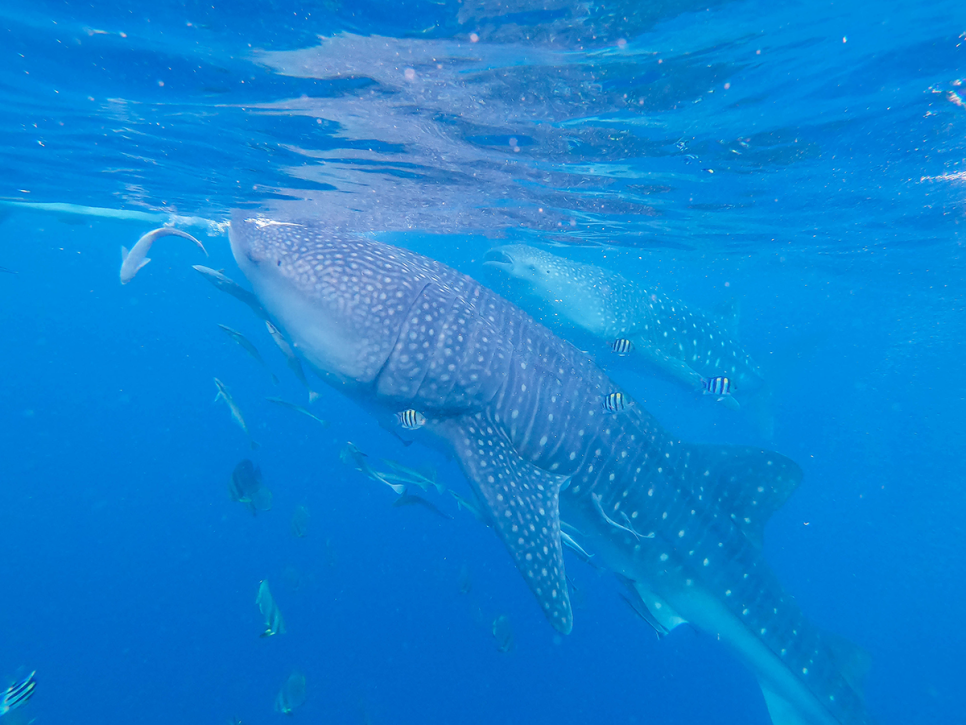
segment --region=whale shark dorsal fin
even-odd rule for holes
[[[775,452],[749,447],[709,445],[692,445],[686,452],[689,467],[697,472],[694,485],[700,489],[697,494],[711,499],[721,512],[727,515],[752,543],[760,547],[765,524],[774,512],[781,507],[797,487],[802,477],[801,468],[791,460]]]
[[[437,430],[450,441],[463,471],[488,514],[488,518],[504,543],[552,626],[563,634],[569,634],[573,622],[560,537],[558,495],[560,487],[567,477],[549,473],[524,460],[503,437],[497,426],[492,426],[479,414],[446,421]]]
[[[864,691],[864,679],[871,665],[871,656],[867,651],[845,638],[833,633],[824,631],[822,635],[823,644],[831,651],[843,677],[857,694],[861,696]]]

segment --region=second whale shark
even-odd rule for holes
[[[764,379],[759,367],[737,342],[729,321],[693,309],[655,289],[649,289],[614,272],[593,265],[580,263],[530,246],[517,244],[494,248],[485,255],[484,265],[527,283],[532,294],[544,302],[553,313],[609,344],[626,340],[631,348],[648,363],[666,373],[691,390],[707,390],[709,381],[723,375],[734,381],[736,393],[756,393],[764,388]],[[729,408],[739,408],[735,396],[721,395],[717,400]]]
[[[656,627],[665,632],[684,622],[727,642],[758,678],[774,725],[858,725],[867,722],[860,683],[865,660],[860,650],[810,624],[768,568],[760,546],[764,524],[800,483],[801,469],[777,453],[752,448],[690,445],[671,436],[644,410],[634,402],[608,413],[601,402],[622,392],[590,358],[484,286],[434,260],[368,239],[349,237],[312,222],[273,224],[236,212],[229,232],[233,254],[267,312],[312,368],[341,391],[379,416],[415,409],[427,419],[416,437],[452,451],[481,504],[483,515],[502,540],[553,628],[569,634],[573,621],[561,547],[560,513],[582,533],[581,545],[633,585]]]

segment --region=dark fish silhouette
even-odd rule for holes
[[[229,492],[231,500],[237,502],[245,504],[254,516],[259,511],[267,511],[271,509],[273,498],[271,491],[262,485],[262,475],[260,469],[248,459],[244,459],[236,465],[229,482]]]
[[[451,521],[453,517],[442,511],[431,502],[420,496],[414,494],[402,493],[393,504],[394,507],[401,507],[409,505],[419,505],[424,507],[441,517]]]

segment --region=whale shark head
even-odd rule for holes
[[[235,213],[231,224],[230,241],[233,255],[268,313],[291,336],[293,345],[317,372],[365,383],[374,379],[391,352],[405,315],[424,284],[401,257],[379,252],[363,241],[331,233],[319,225],[277,221]]]
[[[544,288],[553,283],[559,266],[559,258],[542,250],[525,245],[505,245],[493,249],[487,252],[484,258],[484,266],[502,271],[512,277],[529,283],[538,288]]]
[[[507,245],[493,248],[484,256],[484,266],[502,272],[526,285],[529,293],[539,299],[557,314],[593,334],[607,336],[622,332],[625,326],[623,319],[623,304],[626,300],[621,297],[622,279],[618,275],[593,266],[579,263],[527,245]]]

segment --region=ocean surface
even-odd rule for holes
[[[340,233],[369,235],[447,262],[525,306],[519,291],[481,263],[492,246],[522,242],[622,274],[702,309],[740,302],[740,338],[773,384],[774,432],[639,370],[613,372],[669,430],[688,441],[764,446],[787,455],[804,468],[804,482],[766,528],[764,556],[811,620],[861,646],[873,658],[864,689],[869,712],[881,725],[964,724],[966,374],[966,5],[959,0],[862,2],[462,0],[93,3],[5,0],[0,11],[0,689],[36,669],[34,697],[0,723],[281,723],[275,697],[293,672],[305,675],[306,699],[290,717],[304,723],[589,723],[765,725],[771,721],[753,674],[716,639],[683,625],[661,641],[621,600],[616,580],[567,554],[576,626],[565,638],[548,626],[498,538],[445,494],[424,493],[451,521],[422,506],[393,506],[394,492],[339,459],[349,440],[370,457],[437,469],[439,482],[468,497],[470,490],[455,461],[420,445],[407,446],[310,372],[314,403],[252,311],[208,284],[190,265],[204,264],[246,284],[229,250],[224,224],[235,207],[266,217],[314,219]],[[165,223],[197,236],[211,258],[183,239],[162,237],[134,281],[119,284],[120,249]],[[228,493],[232,471],[243,458],[258,464],[273,504],[255,515]],[[255,601],[261,580],[269,582],[287,631],[269,637]],[[215,397],[214,377],[228,385],[258,450]],[[257,347],[279,384],[217,327],[238,329]],[[265,397],[297,402],[328,423],[328,428]]]

